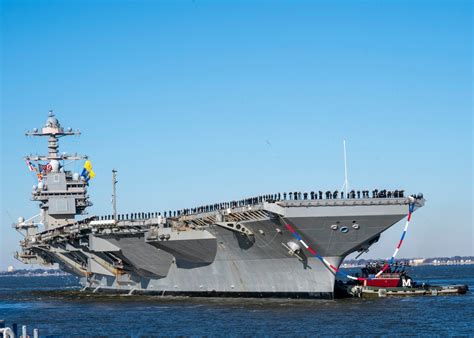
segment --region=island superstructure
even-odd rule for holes
[[[21,217],[14,226],[24,237],[20,243],[21,249],[15,257],[26,264],[57,265],[62,269],[80,277],[85,290],[124,293],[154,293],[162,295],[333,298],[336,277],[333,271],[304,248],[289,229],[295,229],[310,247],[315,248],[332,266],[339,267],[345,256],[355,251],[364,252],[379,239],[381,233],[405,217],[410,203],[416,209],[425,205],[422,194],[408,196],[401,190],[391,191],[383,190],[339,192],[335,191],[323,191],[277,193],[171,211],[160,211],[92,216],[86,214],[87,207],[92,206],[86,191],[94,175],[87,156],[59,154],[58,138],[79,133],[63,127],[51,112],[45,126],[26,133],[28,135],[48,138],[48,156],[26,156],[27,167],[37,175],[38,183],[33,186],[32,200],[39,203],[40,214],[27,220]],[[81,174],[66,170],[69,161],[86,161]]]

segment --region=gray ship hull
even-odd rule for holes
[[[132,233],[123,231],[137,224],[124,221],[121,227],[117,226],[117,232],[109,231],[84,232],[88,240],[68,241],[67,255],[73,255],[72,260],[85,267],[80,274],[62,259],[53,259],[67,270],[73,271],[81,277],[85,289],[97,292],[138,293],[149,293],[165,295],[260,297],[333,298],[336,275],[329,268],[304,248],[293,253],[287,246],[296,239],[284,224],[290,224],[301,236],[308,245],[316,250],[334,266],[339,267],[345,256],[357,250],[364,250],[376,241],[381,233],[405,217],[408,211],[408,199],[374,201],[362,200],[302,201],[298,202],[262,203],[258,208],[254,207],[253,219],[244,219],[239,223],[242,227],[240,232],[229,226],[235,223],[221,222],[213,216],[207,225],[199,227],[169,227],[164,224],[152,226],[144,226],[142,231]],[[236,210],[235,215],[244,214],[243,210]],[[210,215],[200,215],[198,219],[205,219]],[[158,223],[153,220],[145,220],[151,224]],[[48,259],[55,257],[51,250]],[[340,231],[345,227],[347,232]]]

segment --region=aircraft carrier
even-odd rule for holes
[[[277,193],[171,211],[138,212],[120,215],[114,207],[111,215],[88,216],[86,210],[91,204],[86,190],[93,185],[94,172],[87,156],[73,155],[59,152],[59,138],[80,133],[63,127],[51,111],[44,127],[28,131],[25,135],[48,138],[48,154],[25,156],[27,167],[39,182],[32,187],[32,201],[39,202],[39,214],[26,220],[21,216],[13,226],[24,236],[15,257],[26,264],[58,265],[61,269],[79,276],[85,290],[96,292],[135,293],[150,293],[166,295],[253,297],[333,298],[336,274],[301,243],[317,249],[319,254],[334,267],[338,268],[345,257],[354,251],[364,252],[379,239],[381,233],[407,216],[410,205],[414,210],[425,205],[422,194],[406,196],[404,190],[321,191]],[[81,174],[67,170],[68,163],[78,161],[85,166]],[[296,241],[291,229],[295,229],[304,242]],[[112,176],[113,197],[115,195],[116,170]]]

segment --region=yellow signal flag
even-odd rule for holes
[[[95,177],[95,172],[91,170],[89,172],[89,178],[91,179]]]
[[[84,167],[89,173],[92,169],[92,165],[90,161],[88,160],[87,159],[84,165]]]

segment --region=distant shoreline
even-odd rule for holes
[[[474,261],[470,261],[472,262],[466,262],[460,263],[462,262],[452,263],[435,263],[437,264],[431,263],[410,264],[407,265],[412,267],[427,266],[457,266],[470,265],[474,265]],[[364,267],[368,264],[361,264],[353,263],[355,264],[349,263],[343,263],[342,265],[341,263],[341,268],[355,268]],[[375,259],[374,262],[376,261]]]
[[[438,266],[461,265],[474,265],[474,256],[454,256],[452,257],[446,257],[424,258],[414,258],[398,259],[394,262],[401,264],[411,266]],[[341,265],[341,267],[346,268],[350,268],[363,267],[373,262],[377,262],[384,261],[383,259],[360,259],[358,260],[352,259],[344,261]]]

